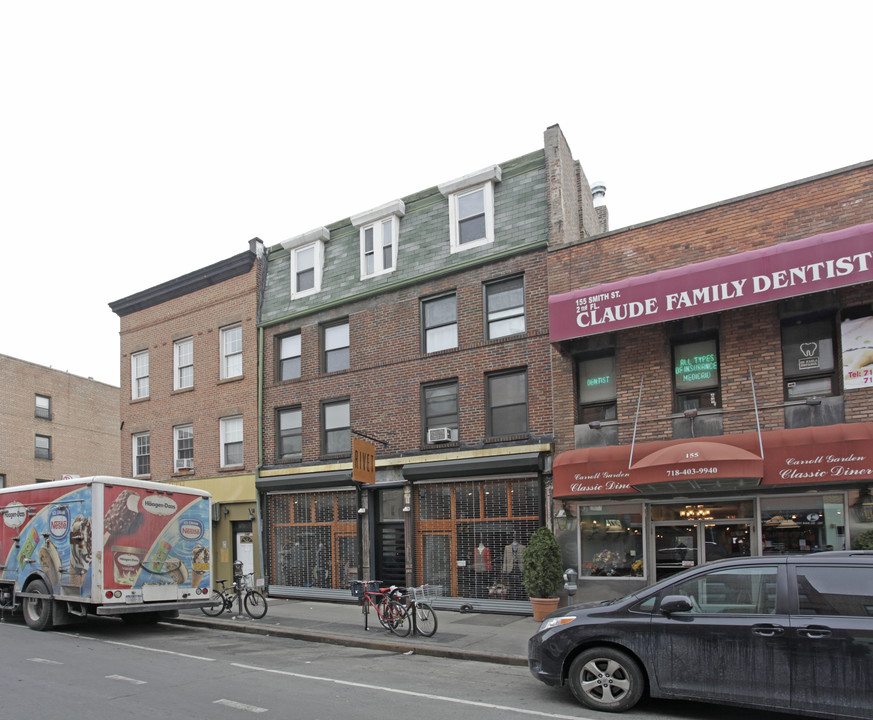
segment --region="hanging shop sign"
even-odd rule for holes
[[[549,300],[550,341],[554,342],[705,314],[873,281],[873,223],[759,249],[552,296]]]
[[[353,436],[352,441],[353,467],[352,476],[353,481],[369,484],[375,484],[375,447],[373,443],[354,437]]]

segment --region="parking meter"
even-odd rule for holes
[[[242,578],[243,572],[243,562],[238,560],[233,562],[233,573],[235,582],[240,583]]]
[[[568,600],[572,605],[573,598],[577,590],[577,580],[578,574],[573,568],[568,568],[564,573],[564,577],[565,581],[564,588],[568,594]]]

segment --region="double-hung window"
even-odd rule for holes
[[[448,198],[450,229],[450,252],[456,252],[494,242],[494,183],[501,181],[502,173],[499,166],[492,166],[483,170],[439,186],[439,191]]]
[[[134,476],[142,476],[150,474],[150,434],[147,432],[134,434],[132,438],[133,470]]]
[[[133,400],[149,397],[149,352],[147,350],[135,353],[131,357],[131,396]]]
[[[528,433],[528,408],[527,369],[516,369],[486,375],[486,433],[490,437],[524,434]]]
[[[422,320],[423,348],[425,354],[458,347],[457,298],[455,292],[421,301]]]
[[[278,380],[282,381],[285,380],[298,379],[301,375],[301,352],[302,346],[301,335],[299,332],[294,334],[285,336],[278,339],[279,348],[278,353]]]
[[[277,449],[277,461],[282,462],[294,462],[302,459],[302,412],[300,408],[284,408],[277,411],[277,423],[278,435],[276,443]]]
[[[458,440],[459,420],[458,389],[457,381],[426,384],[422,388],[422,415],[424,422],[425,439],[427,443],[454,441]]]
[[[405,213],[405,206],[402,200],[398,200],[368,212],[353,216],[350,219],[354,227],[359,228],[360,238],[361,279],[391,272],[395,269],[399,234],[399,220]]]
[[[193,425],[183,425],[174,427],[174,471],[185,470],[193,470],[194,450],[194,440]]]
[[[323,330],[323,343],[324,349],[323,366],[324,372],[329,373],[350,369],[350,347],[349,324],[347,320],[341,323],[325,326]]]
[[[51,420],[51,398],[47,396],[36,394],[35,397],[35,418]]]
[[[350,400],[325,401],[322,405],[322,446],[324,455],[330,455],[347,454],[351,452],[350,407]]]
[[[242,376],[243,374],[243,341],[242,326],[238,324],[221,329],[221,378],[225,379]]]
[[[243,465],[244,461],[243,446],[243,420],[242,416],[221,418],[220,425],[221,467],[226,467]]]
[[[37,459],[48,460],[52,460],[51,447],[51,436],[35,435],[35,452],[34,457]]]
[[[525,300],[524,277],[519,276],[485,284],[485,299],[487,338],[491,340],[507,336],[524,333],[526,329],[525,312]]]
[[[193,348],[193,338],[190,337],[174,342],[174,390],[179,390],[193,387],[194,381]]]
[[[289,251],[290,261],[290,275],[291,297],[295,299],[319,292],[321,287],[324,258],[324,243],[329,240],[330,234],[327,228],[322,227],[299,236],[290,239],[282,243],[283,248]]]

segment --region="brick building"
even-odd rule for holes
[[[668,576],[680,568],[725,555],[755,555],[849,547],[854,537],[873,526],[873,303],[873,165],[868,162],[599,236],[552,243],[548,264],[555,445],[553,515],[568,566],[580,568],[579,601],[609,597]]]
[[[603,231],[605,208],[595,209],[588,183],[557,125],[546,130],[544,148],[302,234],[270,249],[261,315],[263,460],[257,483],[264,520],[265,573],[273,594],[347,597],[349,580],[362,576],[402,584],[436,583],[459,604],[471,600],[504,608],[524,599],[518,560],[531,533],[544,522],[545,487],[552,451],[550,348],[547,327],[547,252],[550,235],[575,239]],[[375,454],[374,484],[353,480],[352,446],[359,439],[372,444]]]
[[[4,401],[0,407],[0,488],[61,479],[65,476],[118,475],[120,470],[118,388],[113,386],[0,354],[0,380]]]
[[[260,571],[256,511],[255,475],[258,462],[258,376],[257,323],[258,299],[264,256],[262,241],[253,239],[248,251],[109,304],[121,321],[121,463],[123,475],[141,479],[190,485],[213,493],[213,560],[216,577],[231,577],[233,560],[243,561],[246,572]]]

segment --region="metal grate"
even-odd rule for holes
[[[358,577],[357,559],[358,551],[356,528],[356,496],[354,491],[331,491],[317,492],[279,493],[268,496],[268,526],[270,542],[269,568],[271,585],[335,589],[348,588],[350,581]]]
[[[418,484],[414,491],[416,515],[415,537],[416,559],[416,582],[443,586],[446,595],[462,598],[497,600],[526,600],[521,580],[524,550],[532,533],[541,525],[541,503],[540,484],[536,478],[526,479],[502,479],[448,483]]]

